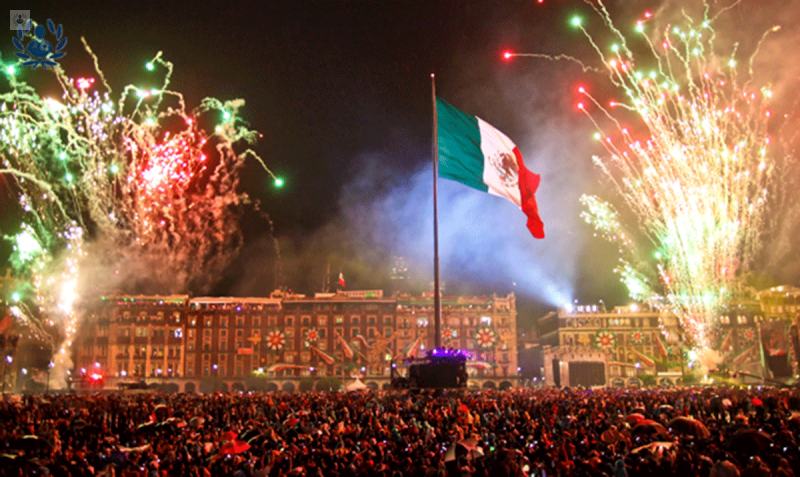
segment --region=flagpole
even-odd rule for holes
[[[431,73],[433,117],[432,151],[433,167],[433,224],[434,246],[434,324],[435,348],[441,348],[441,335],[440,331],[441,315],[440,280],[439,257],[438,230],[438,204],[437,193],[438,171],[438,124],[436,98],[435,78],[435,74]]]

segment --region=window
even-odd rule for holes
[[[173,330],[173,336],[176,338],[182,338],[183,336],[183,330],[179,328],[177,328]]]
[[[261,325],[261,317],[259,316],[254,316],[253,319],[253,327],[255,328],[259,328]]]
[[[285,357],[287,363],[293,363],[294,361],[294,357],[293,353],[287,353]]]
[[[738,315],[737,318],[737,323],[741,325],[747,324],[747,317],[744,315]]]
[[[203,368],[203,376],[207,376],[211,373],[209,373],[209,369],[210,369],[208,365],[204,365]]]
[[[268,316],[268,326],[272,327],[277,325],[277,316]]]
[[[357,316],[351,316],[351,325],[354,326],[358,326],[359,324],[359,317]]]
[[[486,316],[482,316],[481,319],[481,324],[487,326],[491,326],[491,321],[492,321],[491,317]]]
[[[204,317],[204,323],[205,327],[211,327],[212,325],[212,317],[208,316]]]
[[[424,327],[429,325],[429,323],[427,317],[419,317],[417,320],[417,326]]]
[[[376,334],[376,328],[372,327],[369,327],[367,331],[367,337],[370,338],[375,338]]]
[[[236,326],[239,327],[243,327],[245,324],[245,320],[244,316],[237,316],[236,319]]]
[[[304,326],[310,326],[311,317],[309,316],[302,316],[301,319],[301,325]]]
[[[286,326],[290,327],[293,326],[294,326],[294,317],[292,316],[288,316],[285,318],[286,322]]]
[[[327,326],[327,316],[319,316],[318,319],[318,325],[321,326]]]
[[[323,340],[327,337],[326,333],[326,329],[320,329],[319,331],[318,329],[319,337]]]
[[[343,322],[343,316],[339,315],[341,316],[335,316],[335,324],[342,324]]]
[[[384,330],[384,337],[386,338],[390,338],[392,334],[392,328],[390,327],[385,327]]]
[[[351,337],[355,337],[359,334],[359,330],[355,328],[351,328]]]
[[[294,328],[287,328],[285,331],[285,335],[287,339],[290,338],[294,338],[295,334],[295,332]]]
[[[193,327],[197,326],[196,325],[196,321],[197,321],[196,317],[191,317],[189,321],[189,325]]]
[[[324,351],[327,350],[327,342],[325,341],[320,341],[317,345],[319,349]]]
[[[384,324],[387,325],[392,325],[392,317],[390,316],[384,316]]]
[[[374,326],[376,323],[376,317],[374,316],[368,316],[367,321],[368,326]]]
[[[220,324],[219,326],[223,328],[227,328],[228,326],[228,317],[226,316],[222,316],[218,319],[220,320]]]
[[[726,325],[730,324],[730,317],[726,315],[722,315],[721,317],[720,315],[720,324],[726,324]]]

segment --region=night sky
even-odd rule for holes
[[[574,299],[624,305],[626,293],[613,272],[617,250],[596,237],[580,217],[579,196],[588,192],[613,197],[590,162],[592,154],[604,153],[591,139],[591,123],[575,111],[575,86],[592,82],[573,64],[523,58],[508,62],[501,58],[504,50],[592,57],[584,37],[567,23],[572,14],[591,11],[583,2],[562,0],[507,0],[485,1],[441,0],[268,1],[242,2],[34,2],[14,8],[30,8],[33,20],[61,22],[69,42],[62,65],[71,77],[93,75],[91,63],[79,40],[83,36],[99,58],[101,69],[118,93],[124,85],[157,86],[161,77],[143,67],[159,51],[176,66],[170,88],[184,93],[190,108],[206,97],[246,100],[242,118],[263,135],[256,149],[273,173],[285,179],[286,186],[275,190],[267,174],[253,162],[247,169],[243,186],[271,217],[279,253],[264,221],[251,213],[243,225],[248,240],[241,256],[208,294],[265,296],[279,284],[305,294],[320,291],[329,264],[332,286],[341,270],[350,289],[393,288],[389,275],[392,255],[406,256],[411,275],[410,292],[429,289],[432,281],[431,170],[431,73],[435,73],[437,93],[458,108],[485,119],[512,138],[520,148],[530,169],[543,177],[537,198],[548,238],[534,240],[525,228],[525,216],[507,201],[440,180],[440,242],[445,293],[518,293],[524,313],[535,314]],[[614,9],[624,19],[661,2],[634,1]],[[46,72],[26,71],[24,79],[48,89]],[[8,41],[0,44],[3,60],[13,54],[9,30]],[[14,228],[13,214],[3,220],[2,227]],[[15,201],[7,192],[1,200]]]

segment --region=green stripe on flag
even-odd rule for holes
[[[484,158],[480,145],[480,131],[477,119],[459,110],[445,101],[437,97],[438,145],[438,173],[439,177],[455,180],[473,188],[486,192],[488,188],[483,181]]]

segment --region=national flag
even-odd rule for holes
[[[345,280],[342,272],[340,272],[339,275],[338,282],[341,288],[345,288]]]
[[[735,365],[739,365],[743,363],[746,359],[755,349],[757,345],[752,345],[752,346],[748,348],[738,355],[733,359],[733,364]]]
[[[622,362],[617,362],[609,361],[608,364],[610,366],[614,366],[627,367],[636,368],[635,364],[628,363]]]
[[[521,208],[528,218],[527,227],[535,238],[544,239],[543,223],[539,215],[535,195],[540,182],[540,176],[529,171],[518,148],[506,135],[481,119],[464,113],[437,96],[436,101],[438,132],[438,175],[443,178],[454,180],[476,189],[506,198]]]
[[[360,342],[362,346],[366,349],[371,350],[373,347],[368,344],[365,337],[363,335],[359,334],[357,335],[356,335],[354,339]]]
[[[655,360],[647,355],[635,349],[632,349],[632,352],[639,358],[642,363],[649,367],[654,367],[655,365]]]
[[[496,364],[484,361],[468,361],[466,364],[467,367],[475,367],[473,368],[484,370],[491,369],[497,366]]]
[[[326,353],[315,346],[311,345],[310,348],[317,353],[321,360],[327,364],[327,365],[331,365],[335,362],[335,358],[332,356]]]
[[[405,358],[411,358],[415,356],[421,344],[424,335],[421,335],[415,339],[409,346],[405,354]]]
[[[723,352],[727,350],[730,345],[732,341],[733,335],[733,329],[730,329],[721,344],[719,351]]]
[[[342,347],[343,354],[345,358],[349,359],[353,359],[354,353],[352,349],[349,345],[342,337],[342,336],[337,334],[336,336]]]
[[[267,370],[269,372],[278,372],[289,369],[308,369],[308,366],[290,364],[286,363],[277,363],[270,366]]]
[[[658,351],[661,356],[666,357],[668,353],[668,349],[661,336],[658,332],[655,336],[655,341],[656,347]]]

